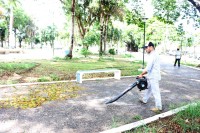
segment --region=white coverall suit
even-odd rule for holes
[[[155,107],[161,110],[162,110],[162,105],[160,92],[159,85],[159,80],[161,80],[160,69],[160,61],[159,56],[155,51],[151,51],[151,53],[149,55],[149,59],[148,59],[146,68],[145,68],[147,72],[148,86],[148,88],[145,93],[143,99],[143,100],[146,104],[149,98],[150,98],[150,97],[152,93],[155,99]]]

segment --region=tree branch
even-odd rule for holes
[[[67,4],[63,1],[65,0],[61,0],[59,1],[63,4]]]
[[[193,4],[193,7],[194,5],[199,12],[200,14],[200,0],[188,0],[189,2]]]

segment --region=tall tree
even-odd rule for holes
[[[70,57],[71,60],[72,58],[73,55],[72,55],[74,43],[74,25],[75,21],[74,23],[75,15],[75,0],[72,0],[72,25],[71,38],[71,45],[69,54],[66,56]]]
[[[7,27],[7,23],[6,19],[7,17],[4,12],[2,8],[0,8],[0,21],[1,19],[0,24],[0,35],[1,47],[5,46],[4,45],[3,43],[5,39],[6,35]],[[0,3],[0,7],[3,6],[3,1],[1,0]]]
[[[114,1],[116,0],[100,0],[99,4],[100,10],[99,8],[100,16],[99,14],[100,18],[99,17],[100,21],[100,30],[101,34],[100,39],[100,44],[99,55],[103,55],[101,54],[106,51],[106,47],[107,35],[108,22],[109,22],[112,16],[114,19],[118,19],[122,21],[123,19],[124,12],[123,8],[125,7],[124,4],[124,2],[127,2],[123,0]],[[104,45],[104,50],[103,48]]]
[[[16,7],[19,2],[18,0],[8,0],[8,3],[10,11],[10,16],[9,29],[9,42],[13,41],[12,40],[13,34],[12,35],[13,31],[12,33],[13,27],[13,20],[14,22],[13,11],[15,7]]]
[[[70,7],[71,11],[71,16],[72,20],[71,18],[72,25],[71,23],[72,27],[71,36],[71,43],[70,50],[68,54],[69,55],[65,55],[71,59],[72,59],[73,55],[74,40],[74,26],[75,20],[74,22],[75,18],[75,11],[76,5],[75,7],[76,2],[77,1],[73,0],[71,2],[71,9]],[[67,13],[69,8],[68,5],[69,3],[68,2],[70,1],[66,0],[60,0],[60,1],[63,5],[64,9],[67,10]]]
[[[84,39],[85,36],[89,31],[93,25],[97,20],[99,20],[101,36],[102,39],[100,39],[100,53],[102,53],[103,49],[103,42],[105,42],[106,36],[106,26],[109,21],[111,16],[115,16],[113,15],[114,13],[117,15],[115,15],[116,18],[123,15],[119,15],[119,7],[124,4],[123,3],[124,0],[117,0],[119,1],[111,0],[77,0],[75,3],[76,6],[75,11],[75,15],[76,23],[78,27],[81,39]],[[69,9],[71,9],[69,6],[69,0],[59,0],[63,3],[66,14],[67,16],[69,13]],[[117,8],[118,10],[118,11],[116,10]],[[118,16],[117,14],[118,12]]]
[[[164,23],[169,23],[171,24],[177,20],[180,15],[180,10],[179,12],[178,3],[177,5],[176,0],[153,0],[154,10],[154,15],[161,21],[166,22]]]
[[[77,25],[78,27],[81,39],[83,39],[87,33],[88,31],[89,33],[90,28],[97,19],[98,15],[98,4],[97,0],[85,0],[81,2],[80,1],[80,0],[79,1],[77,4],[75,12],[76,12],[75,16]]]
[[[17,33],[20,34],[18,33],[22,34],[25,34],[25,36],[29,37],[31,36],[28,36],[30,32],[27,32],[32,27],[32,30],[34,26],[33,22],[29,16],[19,7],[18,7],[14,10],[13,14],[14,12],[14,19],[13,28],[15,39],[15,47],[17,47],[16,44],[16,39]],[[21,48],[21,45],[20,46]]]
[[[99,17],[100,21],[100,43],[99,52],[99,56],[102,56],[103,52],[103,45],[102,47],[103,43],[103,27],[104,17],[103,6],[104,8],[103,4],[103,0],[100,0],[99,6],[100,10],[100,19]]]
[[[182,19],[186,20],[188,25],[191,21],[192,19],[193,26],[198,27],[200,26],[200,12],[198,12],[198,10],[189,2],[187,1],[189,0],[183,0],[180,5],[180,11],[182,15],[182,17],[181,15]]]
[[[10,45],[10,41],[13,41],[13,31],[14,17],[14,13],[13,15],[14,10],[17,6],[18,5],[20,4],[19,0],[1,0],[1,4],[2,6],[6,11],[7,12],[9,13],[9,18],[7,15],[6,20],[7,18],[6,22],[7,21],[9,20],[8,25],[8,46]]]

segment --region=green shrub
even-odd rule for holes
[[[109,49],[109,54],[114,55],[115,55],[115,50],[113,49]]]
[[[52,58],[56,61],[62,60],[60,61],[65,60],[65,58],[57,57]]]
[[[124,58],[132,58],[132,55],[130,54],[126,54],[125,53]]]
[[[90,54],[89,50],[85,48],[81,49],[81,54],[85,56],[86,57]]]
[[[40,82],[44,82],[51,81],[51,78],[49,77],[44,76],[42,77],[41,77],[36,81]]]
[[[50,76],[53,81],[59,81],[60,79],[60,77],[59,76],[55,74],[51,74]]]

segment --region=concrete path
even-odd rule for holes
[[[103,80],[89,81],[85,81],[81,84],[76,83],[81,86],[87,88],[80,92],[81,96],[77,98],[64,101],[55,101],[47,103],[42,106],[37,108],[24,110],[16,109],[0,109],[0,133],[19,133],[23,132],[30,133],[94,133],[99,132],[136,121],[135,117],[140,117],[144,119],[152,116],[157,115],[149,110],[149,109],[154,106],[154,100],[152,97],[148,103],[149,104],[144,105],[140,104],[138,100],[142,92],[139,92],[137,88],[135,88],[129,92],[117,101],[109,105],[103,104],[108,100],[114,96],[118,95],[120,93],[135,81],[135,77],[125,77],[120,80],[111,79]],[[176,105],[177,106],[182,104],[196,101],[200,99],[200,70],[194,69],[188,67],[182,66],[179,68],[173,66],[173,61],[169,62],[169,57],[164,57],[163,55],[161,64],[162,74],[162,78],[160,85],[162,99],[164,111],[163,112],[170,110],[172,106]]]

